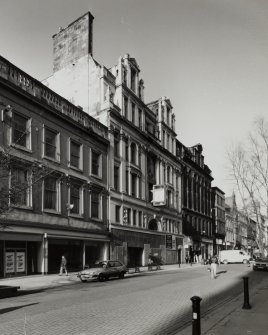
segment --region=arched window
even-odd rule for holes
[[[158,229],[157,221],[154,219],[150,221],[148,225],[148,229],[150,230],[157,231]]]

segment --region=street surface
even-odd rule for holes
[[[37,293],[0,300],[0,312],[1,316],[0,335],[72,334],[95,335],[107,334],[112,335],[162,335],[175,334],[187,324],[191,323],[192,311],[191,297],[195,295],[202,297],[201,308],[201,316],[216,306],[229,302],[239,294],[243,292],[243,276],[249,276],[249,285],[250,289],[259,283],[263,277],[268,275],[267,272],[254,272],[247,265],[237,264],[235,265],[221,265],[218,270],[220,272],[217,279],[210,279],[210,274],[205,266],[166,271],[157,271],[143,273],[126,278],[122,280],[114,279],[104,282],[77,283],[73,285],[42,291]]]

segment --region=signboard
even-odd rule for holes
[[[153,188],[152,193],[153,191],[153,199],[152,201],[154,206],[162,206],[166,205],[166,190],[164,185],[154,185]]]
[[[5,255],[5,273],[14,273],[15,271],[15,252],[6,252]]]
[[[16,255],[16,272],[25,272],[25,252],[17,252]]]
[[[172,235],[166,235],[166,248],[168,249],[172,249]]]

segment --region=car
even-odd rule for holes
[[[111,277],[117,277],[121,279],[123,279],[127,271],[127,267],[119,261],[117,260],[106,260],[102,261],[97,262],[93,265],[79,272],[77,276],[79,277],[82,282],[85,282],[92,279],[96,279],[100,281],[104,281],[109,279]]]
[[[256,258],[253,263],[252,266],[253,264],[253,269],[254,271],[259,270],[268,270],[268,258],[266,257],[262,257],[260,258]]]

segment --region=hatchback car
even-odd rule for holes
[[[108,260],[106,261],[101,261],[97,262],[93,265],[86,269],[78,273],[77,277],[78,276],[82,282],[85,282],[91,279],[96,279],[100,281],[104,281],[109,279],[111,277],[117,277],[121,279],[123,279],[127,271],[127,270],[126,266],[119,261]]]
[[[253,269],[254,271],[259,270],[268,270],[268,258],[266,257],[262,257],[260,258],[256,258],[253,263]]]

